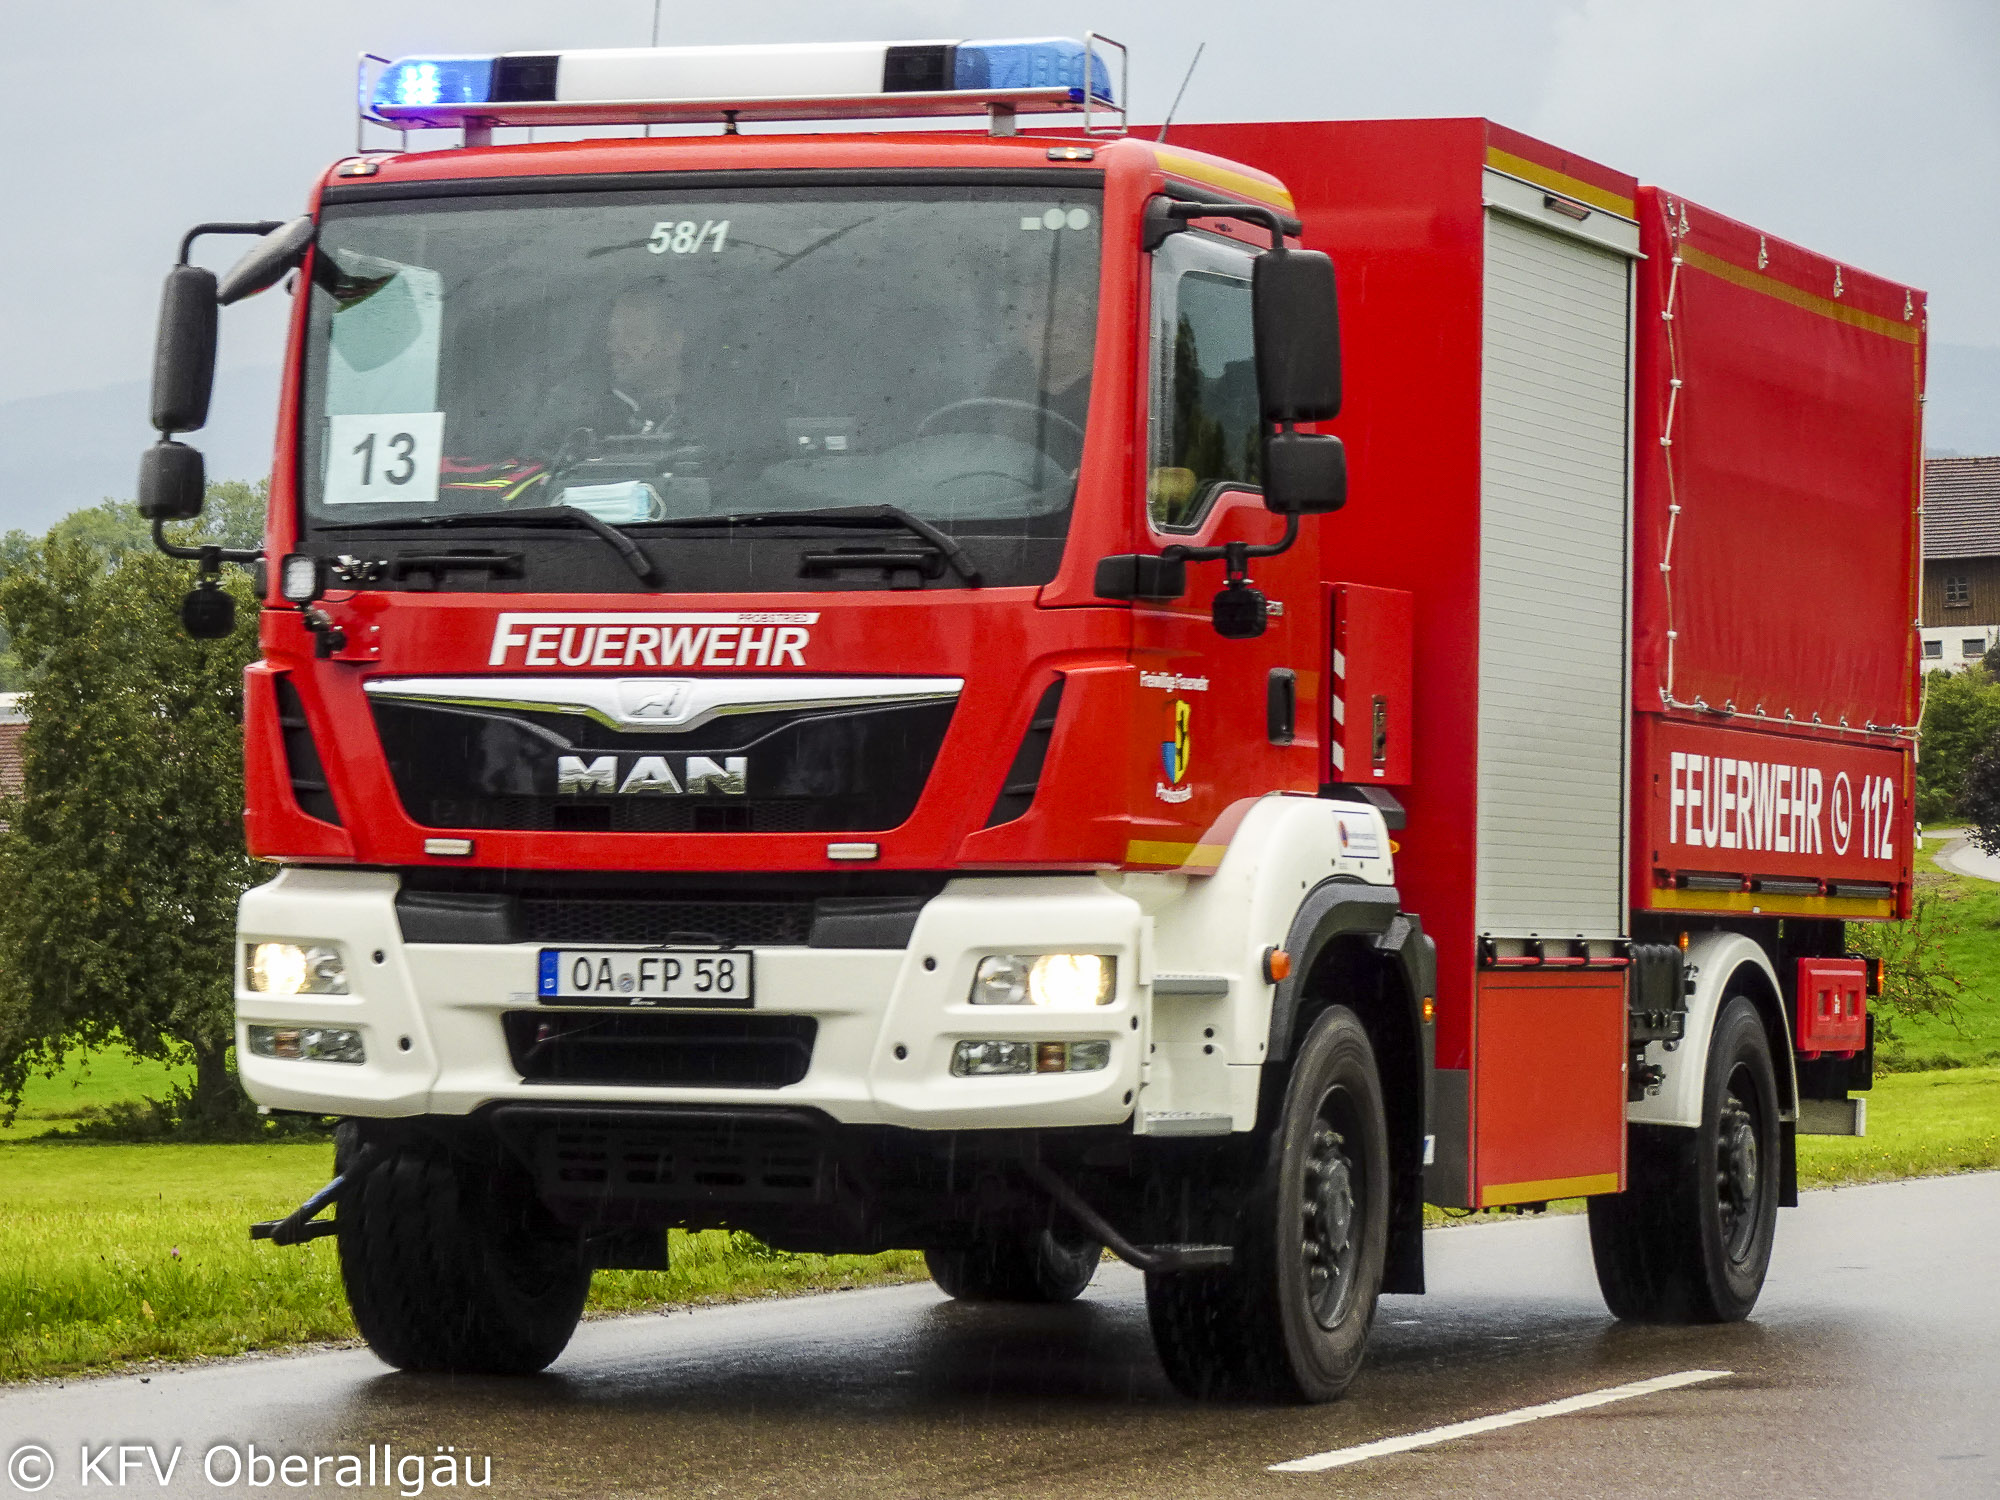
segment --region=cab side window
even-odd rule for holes
[[[1171,236],[1154,255],[1151,424],[1147,505],[1155,527],[1185,530],[1197,524],[1215,494],[1225,489],[1254,489],[1260,483],[1261,425],[1254,366],[1250,252],[1232,242],[1191,231]]]

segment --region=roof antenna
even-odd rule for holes
[[[1156,143],[1164,143],[1167,137],[1168,129],[1206,45],[1203,41],[1198,46],[1188,69],[1176,94],[1156,139]]]
[[[659,39],[661,8],[661,0],[653,0],[651,32],[650,33],[650,45],[656,49],[659,45]],[[653,125],[649,123],[643,127],[643,134],[647,139],[653,136]]]

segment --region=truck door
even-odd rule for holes
[[[1224,640],[1212,627],[1209,604],[1224,580],[1221,562],[1189,564],[1187,594],[1167,605],[1138,605],[1134,613],[1135,662],[1139,669],[1138,739],[1129,752],[1144,758],[1134,864],[1200,867],[1220,857],[1220,837],[1206,838],[1233,803],[1279,789],[1316,791],[1318,742],[1309,706],[1319,699],[1319,603],[1311,529],[1317,520],[1306,518],[1300,544],[1282,556],[1253,563],[1251,578],[1271,602],[1267,630],[1251,640]],[[1146,520],[1152,545],[1276,541],[1284,525],[1263,508],[1259,486],[1262,433],[1255,376],[1251,292],[1253,248],[1216,234],[1193,229],[1169,237],[1154,254],[1151,294]]]

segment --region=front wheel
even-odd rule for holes
[[[393,1148],[341,1199],[336,1216],[342,1277],[356,1324],[374,1353],[402,1370],[519,1375],[540,1370],[560,1355],[577,1325],[590,1286],[591,1267],[580,1238],[552,1222],[523,1182],[499,1167],[456,1158],[437,1146],[410,1142]]]
[[[1769,1040],[1753,1002],[1739,995],[1726,1001],[1714,1025],[1706,1074],[1702,1123],[1696,1130],[1662,1125],[1631,1127],[1627,1191],[1589,1200],[1589,1219],[1593,1256],[1602,1293],[1612,1313],[1623,1320],[1664,1323],[1727,1322],[1747,1318],[1761,1291],[1774,1244],[1779,1188],[1781,1138],[1775,1072]]]
[[[1185,1394],[1321,1402],[1342,1396],[1361,1366],[1383,1276],[1389,1208],[1389,1165],[1386,1118],[1378,1070],[1367,1033],[1354,1012],[1336,1005],[1316,1019],[1297,1052],[1278,1117],[1264,1133],[1260,1176],[1246,1202],[1231,1264],[1214,1270],[1147,1274],[1148,1311],[1158,1353],[1173,1384]]]

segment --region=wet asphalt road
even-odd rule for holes
[[[588,1324],[548,1374],[520,1382],[393,1375],[363,1350],[254,1361],[0,1392],[0,1452],[41,1443],[57,1464],[45,1496],[161,1493],[142,1453],[122,1485],[81,1481],[78,1446],[125,1443],[184,1449],[168,1493],[396,1495],[409,1485],[337,1488],[331,1463],[320,1486],[209,1486],[200,1465],[213,1444],[277,1454],[430,1453],[491,1456],[494,1494],[546,1496],[1170,1496],[1432,1495],[2000,1497],[2000,1174],[1816,1193],[1783,1216],[1772,1278],[1750,1324],[1654,1330],[1614,1325],[1598,1300],[1580,1216],[1435,1231],[1428,1239],[1431,1296],[1383,1300],[1371,1363],[1346,1401],[1320,1409],[1193,1405],[1171,1392],[1151,1355],[1139,1276],[1107,1264],[1081,1302],[1053,1309],[953,1305],[926,1284]],[[1734,1372],[1723,1378],[1316,1474],[1270,1473],[1269,1464],[1652,1377],[1696,1369]],[[219,1454],[213,1472],[227,1480],[233,1457]]]

